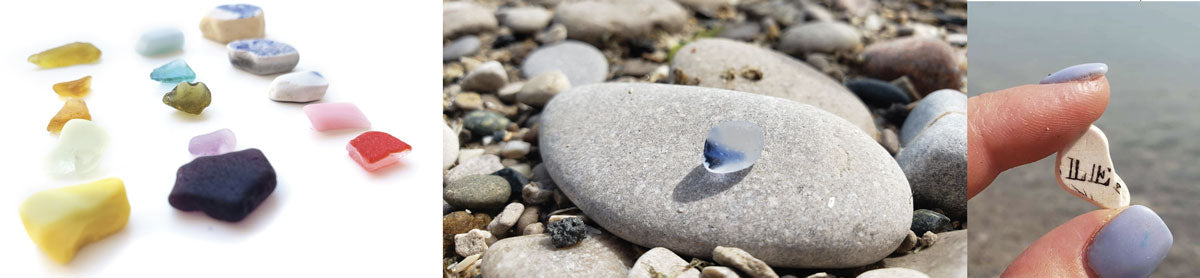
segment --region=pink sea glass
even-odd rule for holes
[[[346,146],[350,156],[366,170],[372,172],[392,165],[398,163],[400,157],[404,156],[411,150],[411,146],[387,133],[376,131],[368,131],[351,140]]]
[[[233,132],[228,129],[221,129],[213,132],[196,136],[191,139],[189,145],[189,152],[194,155],[199,156],[205,156],[218,155],[230,152],[236,147],[236,138]]]
[[[314,128],[318,131],[326,131],[346,129],[361,129],[370,128],[370,123],[362,112],[353,103],[320,103],[305,105],[303,109],[310,120]]]

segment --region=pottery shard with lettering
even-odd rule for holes
[[[1058,178],[1059,184],[1063,189],[1102,208],[1115,208],[1128,206],[1130,202],[1130,197],[1127,185],[1117,174],[1109,153],[1109,143],[1103,132],[1094,125],[1077,140],[1057,154],[1055,172]]]

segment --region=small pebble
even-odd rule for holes
[[[161,82],[173,84],[183,82],[193,82],[196,77],[195,73],[183,59],[176,59],[161,66],[154,69],[150,74],[150,79]]]
[[[535,6],[520,7],[503,9],[497,13],[497,17],[501,25],[508,27],[514,32],[524,34],[536,33],[546,27],[550,22],[552,18],[552,14],[547,10],[543,8]]]
[[[1125,207],[1130,205],[1130,195],[1127,184],[1122,180],[1116,172],[1115,167],[1109,152],[1109,143],[1104,133],[1097,127],[1093,125],[1078,139],[1070,145],[1058,152],[1054,170],[1059,184],[1062,189],[1101,208],[1107,209]]]
[[[513,193],[520,192],[525,184],[529,184],[530,181],[522,174],[511,168],[505,168],[492,173],[492,175],[499,176],[506,179],[509,183],[511,189]]]
[[[268,88],[268,96],[271,100],[285,102],[298,102],[300,103],[318,101],[324,97],[329,86],[328,82],[323,75],[315,71],[304,71],[285,74],[276,77],[271,83]]]
[[[951,219],[937,212],[926,209],[918,209],[914,212],[911,230],[916,234],[923,234],[926,232],[940,233],[953,229],[953,225]]]
[[[499,213],[487,227],[488,231],[499,237],[507,237],[509,229],[515,226],[518,220],[522,214],[525,208],[521,203],[514,202],[507,205],[500,214]]]
[[[495,210],[504,207],[509,198],[511,193],[509,184],[505,179],[491,175],[473,175],[451,181],[445,187],[443,191],[443,199],[448,203],[455,207],[477,210]]]
[[[109,135],[101,128],[90,120],[80,119],[71,119],[63,126],[57,143],[50,153],[46,161],[47,168],[51,174],[57,176],[80,175],[89,173],[98,167],[101,158],[109,143]]]
[[[504,168],[500,161],[500,157],[489,154],[482,154],[468,159],[460,160],[458,165],[448,171],[443,177],[443,182],[446,184],[461,178],[474,175],[489,175],[498,171]],[[477,150],[481,152],[484,150]]]
[[[688,278],[696,278],[700,277],[700,271],[692,267],[685,261],[669,249],[661,247],[656,247],[642,254],[636,261],[631,269],[628,278],[658,278],[663,277]]]
[[[496,61],[489,61],[472,69],[462,80],[461,85],[463,90],[483,92],[495,92],[508,83],[508,77],[503,65]]]
[[[203,36],[208,39],[221,43],[227,43],[231,41],[243,39],[262,38],[265,34],[265,23],[263,10],[257,6],[248,4],[231,4],[219,6],[210,11],[201,21],[200,28]]]
[[[868,106],[874,108],[886,108],[896,103],[903,104],[909,104],[912,100],[904,90],[888,82],[880,80],[868,78],[860,78],[846,82],[845,86],[862,100]]]
[[[37,192],[23,201],[19,208],[20,218],[29,237],[50,259],[64,265],[71,261],[77,251],[85,245],[100,240],[121,230],[126,226],[130,216],[130,206],[123,181],[117,178],[109,178],[82,184]]]
[[[89,75],[76,80],[57,83],[52,86],[55,93],[61,97],[68,98],[81,98],[87,96],[90,91],[90,86],[92,77]]]
[[[562,248],[574,245],[586,238],[586,226],[580,218],[574,217],[570,218],[567,218],[560,221],[551,222],[546,228],[547,232],[551,235],[552,244],[557,248]]]
[[[84,100],[72,98],[67,100],[62,107],[50,121],[46,130],[54,134],[59,134],[67,122],[73,119],[91,120],[91,116]]]
[[[144,32],[140,37],[135,47],[136,51],[143,56],[154,56],[181,51],[184,44],[184,35],[182,31],[177,28],[171,27],[165,27]]]
[[[547,202],[552,196],[553,192],[550,190],[540,188],[537,183],[531,183],[525,185],[522,189],[522,199],[528,203],[535,204],[539,204]]]
[[[483,109],[483,101],[480,95],[476,93],[468,92],[462,92],[455,96],[453,102],[455,106],[460,110],[466,111],[470,111]]]
[[[406,155],[412,148],[406,143],[387,133],[376,131],[369,131],[359,135],[350,141],[346,147],[350,157],[366,170],[372,172],[398,163],[400,158]]]
[[[320,132],[336,130],[351,129],[363,129],[370,128],[371,124],[364,114],[354,104],[342,102],[343,103],[325,103],[309,104],[302,108],[312,124],[314,129]]]
[[[537,222],[539,223],[533,223],[529,225],[528,225],[523,229],[522,230],[522,235],[532,235],[545,233],[545,227],[543,223]]]
[[[486,225],[491,221],[491,217],[484,213],[471,213],[467,211],[456,211],[443,216],[443,253],[446,257],[452,255],[454,251],[455,237],[458,234],[466,233],[474,229],[485,229]]]
[[[480,39],[477,36],[471,35],[458,38],[443,48],[443,62],[458,60],[461,57],[473,55],[478,51],[481,45]]]
[[[779,51],[797,56],[812,52],[828,53],[841,52],[852,52],[862,47],[861,34],[852,26],[839,22],[818,22],[799,25],[788,28],[780,38]]]
[[[488,246],[498,240],[491,232],[477,229],[473,229],[466,233],[458,234],[454,236],[456,253],[463,257],[467,257],[485,252],[488,248]]]
[[[201,156],[180,167],[176,175],[175,184],[168,198],[170,206],[183,211],[201,211],[213,218],[228,222],[239,222],[256,209],[276,188],[276,173],[268,160],[260,150],[252,148],[245,150],[212,156]]]
[[[531,146],[530,143],[525,142],[517,140],[505,142],[502,146],[501,151],[502,157],[507,158],[516,159],[520,159],[525,157],[530,151]]]
[[[464,128],[470,131],[473,136],[480,137],[490,135],[498,131],[502,131],[506,129],[510,122],[510,120],[495,112],[484,110],[476,110],[468,113],[462,117]]]
[[[235,134],[230,130],[226,128],[209,133],[196,136],[191,139],[189,143],[189,151],[192,155],[199,156],[207,156],[224,154],[233,151],[237,142]]]
[[[176,109],[184,112],[197,115],[201,114],[203,110],[211,104],[211,92],[205,83],[201,82],[180,82],[173,90],[164,95],[162,99],[163,103]]]
[[[523,87],[516,93],[516,100],[521,103],[537,108],[542,108],[557,94],[567,91],[571,86],[570,82],[566,75],[559,71],[555,70],[540,74],[527,81]]]
[[[739,278],[740,276],[732,269],[728,267],[720,266],[709,266],[703,268],[701,277],[706,278]]]
[[[779,277],[770,266],[743,250],[735,247],[729,247],[717,246],[713,251],[712,258],[718,263],[725,266],[729,266],[738,269],[752,277]]]
[[[74,42],[37,53],[28,57],[28,61],[42,68],[55,68],[81,64],[92,63],[98,61],[101,55],[101,51],[92,44],[84,42]]]

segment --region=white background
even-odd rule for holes
[[[367,115],[375,130],[389,132],[415,148],[398,166],[370,175],[348,157],[344,144],[364,130],[324,133],[314,131],[299,104],[276,103],[266,97],[266,88],[274,76],[257,76],[230,67],[224,45],[202,38],[198,21],[212,8],[225,2],[199,1],[79,2],[13,1],[0,10],[0,127],[3,131],[0,164],[0,277],[247,277],[252,276],[359,277],[439,275],[440,229],[439,215],[441,126],[437,63],[440,8],[435,1],[408,1],[370,2],[254,1],[265,10],[267,38],[291,44],[301,52],[297,70],[317,70],[327,77],[331,85],[323,102],[353,102]],[[194,159],[187,150],[190,137],[228,127],[237,135],[237,149],[260,148],[278,174],[278,186],[272,195],[246,219],[236,225],[216,220],[198,212],[180,212],[166,202],[178,167]],[[132,210],[128,225],[118,233],[84,247],[69,264],[61,265],[48,259],[28,238],[18,215],[18,204],[34,192],[96,180],[114,176],[124,180]],[[64,103],[50,88],[54,83],[72,80],[91,74],[93,90],[85,99],[94,121],[110,134],[112,143],[104,155],[101,168],[87,177],[58,179],[45,174],[43,161],[58,138],[44,130],[49,120]],[[147,78],[152,69],[177,58],[184,58],[213,93],[213,103],[197,118],[163,105],[161,96],[171,89]],[[99,63],[42,70],[25,60],[30,54],[75,41],[92,42],[103,52]],[[186,42],[182,53],[149,58],[138,55],[133,48],[143,30],[170,25],[183,30]]]

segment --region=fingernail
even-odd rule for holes
[[[1092,271],[1101,277],[1148,277],[1164,259],[1173,242],[1173,237],[1167,226],[1157,214],[1145,206],[1135,205],[1126,209],[1106,224],[1095,236],[1092,243],[1087,252],[1087,261]]]
[[[1105,75],[1108,70],[1108,66],[1103,63],[1087,63],[1068,67],[1051,74],[1041,80],[1040,84],[1047,84],[1062,83],[1074,81],[1078,81],[1091,80],[1099,77]]]

